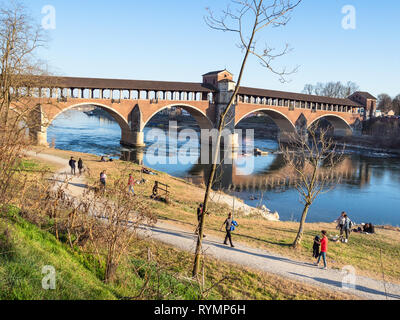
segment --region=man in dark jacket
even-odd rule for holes
[[[233,223],[233,220],[232,213],[229,213],[228,218],[225,220],[220,229],[222,232],[222,228],[225,224],[226,237],[225,238],[224,244],[227,245],[228,243],[227,244],[228,238],[230,243],[230,244],[233,249],[234,246],[232,242],[231,232]]]
[[[74,175],[76,174],[76,159],[75,161],[73,157],[72,156],[69,162],[69,166],[71,167],[71,174]]]
[[[80,157],[78,163],[79,176],[80,174],[81,176],[83,169],[83,161]]]

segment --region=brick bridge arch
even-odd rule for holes
[[[359,117],[350,113],[328,112],[320,110],[315,111],[304,109],[298,109],[290,110],[289,108],[285,108],[273,106],[265,106],[243,103],[239,103],[236,107],[235,122],[235,126],[246,117],[255,112],[261,112],[269,116],[276,124],[280,130],[279,140],[283,141],[290,139],[290,135],[298,130],[298,122],[301,122],[304,118],[306,130],[308,129],[317,121],[321,119],[325,119],[330,122],[334,130],[334,135],[341,136],[352,134],[353,130],[352,126]]]
[[[197,122],[201,129],[210,129],[214,127],[213,119],[214,115],[214,105],[209,103],[209,101],[181,101],[161,100],[157,101],[143,100],[121,100],[117,102],[109,99],[68,99],[62,102],[55,99],[46,100],[45,103],[37,98],[34,102],[40,109],[40,130],[34,129],[42,144],[47,144],[47,129],[56,118],[61,114],[73,108],[86,105],[92,105],[100,108],[106,111],[114,118],[121,128],[121,144],[129,146],[144,146],[144,137],[143,130],[146,125],[154,115],[163,110],[172,107],[180,107],[190,113]]]
[[[322,115],[318,117],[311,121],[309,121],[307,125],[308,125],[307,129],[311,128],[313,124],[322,119],[326,120],[333,126],[335,134],[338,135],[347,135],[352,133],[353,129],[351,125],[342,117],[338,115],[332,114],[328,114],[326,115]]]
[[[214,128],[214,122],[210,118],[210,116],[213,116],[213,109],[211,113],[208,107],[203,104],[192,103],[196,101],[192,101],[188,103],[179,103],[175,102],[170,104],[164,105],[156,105],[144,107],[138,104],[132,111],[130,119],[131,124],[131,128],[134,130],[142,131],[154,116],[158,113],[166,109],[174,107],[178,107],[188,112],[196,121],[200,129],[210,129]]]
[[[57,109],[58,113],[54,114],[53,112],[48,113],[44,113],[45,121],[47,129],[51,125],[53,121],[57,119],[60,115],[74,108],[84,106],[89,106],[89,105],[97,107],[105,111],[112,116],[115,121],[117,122],[120,127],[121,131],[121,142],[125,141],[130,138],[131,130],[128,122],[124,116],[119,111],[112,107],[112,105],[95,102],[79,102],[81,103],[71,104],[72,105],[67,104],[59,105],[59,109]]]
[[[241,113],[239,109],[236,112],[235,123],[235,127],[243,120],[248,116],[256,112],[261,112],[269,116],[274,122],[278,127],[280,131],[279,134],[279,140],[285,140],[284,136],[288,137],[296,132],[296,128],[294,124],[291,119],[286,116],[285,114],[280,111],[270,108],[261,107],[263,108],[257,108],[246,113]]]

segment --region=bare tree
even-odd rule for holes
[[[0,203],[7,203],[6,197],[13,185],[13,179],[15,175],[15,169],[18,165],[23,150],[25,150],[28,143],[26,136],[28,124],[33,117],[38,116],[33,114],[35,107],[30,101],[31,97],[35,95],[34,88],[39,88],[44,78],[38,76],[43,75],[40,62],[35,56],[36,50],[45,44],[45,38],[40,27],[34,23],[24,6],[12,0],[9,4],[0,8]]]
[[[378,109],[382,111],[382,112],[386,112],[390,111],[393,107],[393,101],[391,97],[387,94],[383,93],[378,96]]]
[[[143,224],[152,224],[156,222],[156,217],[151,211],[148,205],[143,199],[141,195],[132,196],[127,189],[125,176],[128,176],[124,170],[119,177],[115,177],[114,182],[107,186],[107,192],[105,196],[103,192],[95,192],[96,188],[89,188],[79,200],[78,205],[73,211],[83,218],[81,218],[83,227],[88,233],[88,237],[95,248],[98,256],[105,256],[105,271],[104,280],[111,283],[115,277],[117,268],[121,260],[129,251],[130,247],[138,236],[137,232]],[[92,219],[87,219],[87,217],[92,217]]]
[[[308,94],[320,96],[325,96],[335,98],[346,98],[355,92],[359,90],[359,86],[356,83],[348,81],[348,82],[344,84],[340,82],[334,82],[322,83],[320,82],[315,85],[310,84],[306,84],[303,90],[303,93]]]
[[[398,95],[394,98],[392,102],[393,104],[393,111],[394,111],[396,115],[400,115],[400,94]]]
[[[341,180],[334,173],[335,167],[342,159],[344,149],[337,150],[336,145],[328,133],[330,129],[317,129],[319,124],[315,124],[309,130],[308,135],[303,135],[295,134],[291,137],[291,141],[286,145],[280,147],[286,162],[294,171],[296,177],[294,185],[299,194],[301,201],[304,205],[296,238],[292,246],[295,248],[301,243],[306,219],[310,207],[318,196],[331,190]]]
[[[218,132],[215,149],[214,149],[212,166],[207,184],[203,205],[203,212],[199,224],[199,230],[195,254],[194,264],[192,273],[195,278],[199,274],[200,262],[202,247],[202,241],[204,230],[205,214],[207,213],[209,198],[214,182],[220,148],[222,130],[226,127],[226,117],[235,101],[241,84],[247,61],[250,55],[253,55],[260,60],[261,65],[273,73],[277,75],[280,81],[284,82],[287,75],[292,74],[296,69],[289,71],[285,68],[278,70],[273,66],[273,62],[278,58],[283,56],[291,50],[287,44],[281,52],[275,53],[273,49],[267,46],[259,50],[256,35],[266,28],[273,27],[285,26],[290,19],[289,13],[300,4],[301,0],[234,0],[232,3],[233,7],[229,7],[223,11],[222,16],[218,17],[208,8],[208,15],[205,19],[208,26],[215,30],[234,33],[238,38],[238,47],[242,50],[244,54],[237,81],[236,87],[229,102],[219,117]]]

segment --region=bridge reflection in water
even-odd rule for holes
[[[294,169],[286,164],[281,153],[276,152],[265,156],[255,158],[255,156],[233,154],[231,159],[227,159],[227,164],[223,163],[218,166],[213,190],[235,191],[239,192],[244,191],[285,191],[294,187],[299,178]],[[371,171],[367,163],[354,161],[350,155],[345,155],[337,165],[333,169],[328,169],[322,166],[318,172],[317,180],[327,179],[330,181],[340,181],[341,184],[351,185],[361,187],[370,183],[371,175]],[[201,153],[197,162],[191,167],[183,178],[192,183],[198,185],[204,185],[207,183],[211,168],[210,164],[200,164]],[[146,150],[142,149],[135,149],[128,151],[122,151],[122,158],[142,165],[145,164]],[[264,165],[260,168],[259,163],[252,174],[244,174],[243,169],[243,158],[247,156],[247,161],[256,160]],[[220,159],[224,157],[223,152],[221,152]],[[211,163],[211,152],[209,152],[210,158],[209,162]]]

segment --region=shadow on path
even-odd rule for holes
[[[300,262],[292,260],[282,257],[275,256],[253,252],[235,247],[235,248],[229,247],[215,241],[205,239],[203,241],[203,245],[207,245],[218,248],[231,251],[250,255],[262,258],[268,260],[268,259],[297,265],[305,267],[315,268],[314,264],[308,263]],[[158,233],[166,234],[183,238],[194,240],[198,237],[193,234],[193,233],[177,231],[169,229],[158,227],[150,227],[153,232]]]
[[[381,296],[395,299],[399,300],[400,299],[400,295],[393,294],[389,293],[386,294],[385,292],[370,288],[364,286],[356,285],[356,286],[355,290],[371,294],[377,295],[381,295]],[[342,282],[337,281],[324,278],[314,277],[312,277],[296,273],[289,273],[291,274],[310,279],[326,284],[340,288],[343,288]]]

